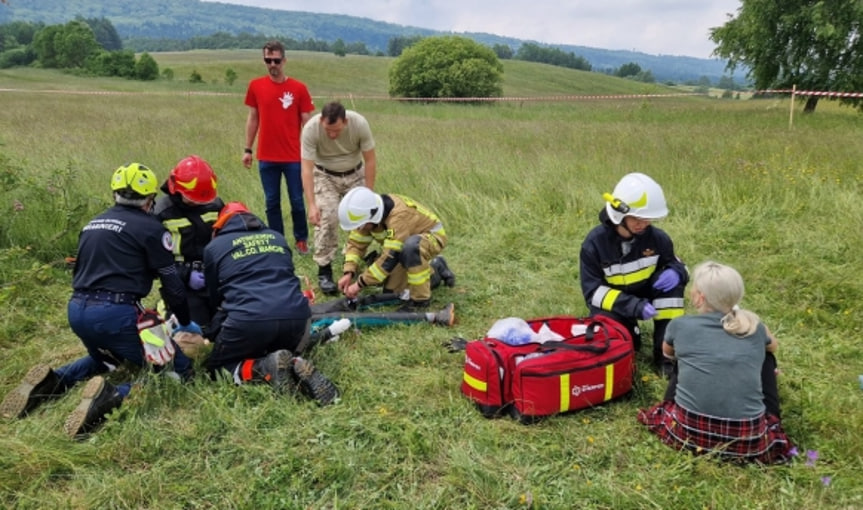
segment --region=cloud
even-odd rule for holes
[[[311,7],[308,2],[293,0],[219,0],[228,3],[278,9],[351,15],[408,26],[455,32],[482,32],[544,43],[586,46],[595,48],[633,50],[652,54],[685,55],[703,58],[709,57],[715,46],[709,39],[709,29],[724,24],[727,20],[726,14],[736,12],[741,0],[612,0],[594,1],[576,0],[566,3],[555,0],[477,0],[472,2],[461,0],[388,0],[371,2],[362,0],[334,0]]]

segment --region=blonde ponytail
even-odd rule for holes
[[[697,265],[693,272],[693,285],[703,296],[707,307],[712,310],[724,313],[721,322],[725,331],[738,337],[743,338],[754,334],[760,321],[759,317],[754,313],[740,308],[738,304],[744,296],[744,286],[742,277],[734,268],[712,261],[707,261]]]

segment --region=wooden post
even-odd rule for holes
[[[796,92],[796,85],[795,83],[792,87],[791,100],[790,108],[789,125],[789,129],[793,129],[793,120],[794,104]]]

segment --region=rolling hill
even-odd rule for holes
[[[345,43],[362,42],[372,51],[385,51],[389,40],[397,36],[428,36],[454,33],[395,24],[351,16],[267,9],[196,0],[151,0],[144,2],[133,0],[10,0],[5,4],[0,4],[0,24],[15,21],[42,22],[48,24],[66,23],[76,17],[109,19],[122,39],[141,38],[185,39],[221,32],[232,34],[257,34],[301,40],[313,39],[331,42],[341,38]],[[603,49],[569,45],[553,45],[558,48],[585,58],[596,71],[616,68],[633,61],[645,70],[650,70],[658,81],[684,82],[706,77],[714,83],[726,74],[724,61],[716,59],[701,59],[683,56],[655,55],[632,51]],[[457,33],[487,45],[502,44],[517,49],[523,42],[535,42],[486,33]],[[739,83],[745,82],[744,76],[739,70],[733,77]]]

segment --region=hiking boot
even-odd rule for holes
[[[417,300],[409,299],[396,310],[397,312],[418,313],[423,313],[427,311],[430,306],[431,299],[425,300]]]
[[[434,314],[428,314],[432,316],[431,322],[434,324],[449,327],[453,326],[455,319],[454,307],[454,303],[450,303],[441,310]]]
[[[326,295],[334,295],[338,293],[338,289],[336,284],[333,279],[331,264],[326,266],[319,266],[318,280],[320,291]]]
[[[268,354],[266,357],[255,360],[252,367],[252,379],[249,381],[265,382],[278,392],[287,392],[291,387],[293,382],[291,376],[291,370],[292,354],[289,350],[282,349]]]
[[[106,415],[121,405],[124,398],[114,386],[108,382],[101,376],[97,376],[87,382],[83,390],[81,402],[65,421],[64,430],[70,437],[74,437],[91,432],[95,429],[106,419]]]
[[[58,397],[65,393],[66,388],[61,386],[59,376],[47,365],[36,365],[30,369],[16,388],[9,393],[0,405],[0,416],[6,419],[19,418],[27,414],[44,401]]]
[[[298,254],[303,255],[307,255],[309,252],[308,244],[306,240],[297,240],[295,246],[298,253]]]
[[[442,256],[436,256],[428,263],[434,271],[431,279],[432,289],[440,285],[441,281],[448,287],[453,287],[455,284],[455,275],[449,268],[445,260]]]
[[[318,371],[310,361],[300,357],[294,357],[292,366],[294,375],[299,383],[300,389],[305,395],[314,400],[321,406],[332,404],[336,402],[340,397],[340,393],[336,385]]]

